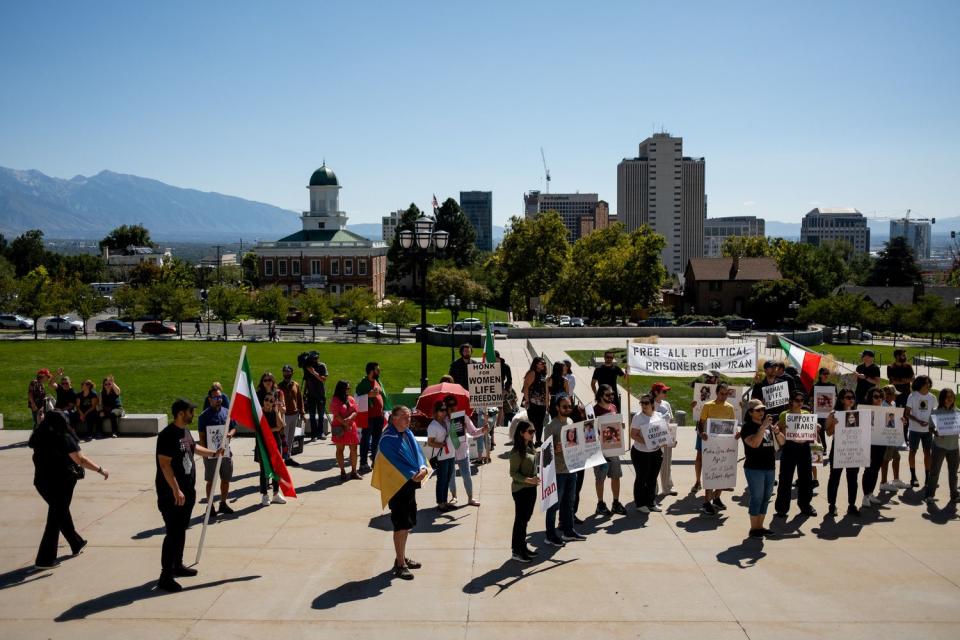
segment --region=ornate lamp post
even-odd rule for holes
[[[475,312],[478,308],[475,302],[471,301],[467,303],[466,307],[471,313],[471,318],[474,317]],[[470,338],[472,344],[472,339],[473,327],[474,325],[472,321],[470,324]]]
[[[455,326],[458,314],[461,304],[461,300],[453,294],[450,294],[445,300],[445,305],[451,312],[451,325],[450,323],[451,336],[450,340],[451,362],[455,359],[454,351],[455,335]]]
[[[421,317],[420,330],[421,352],[421,391],[428,386],[427,361],[426,322],[427,287],[426,282],[428,265],[439,253],[446,249],[449,241],[449,235],[447,231],[434,231],[435,220],[423,214],[414,222],[414,230],[405,229],[399,232],[400,244],[406,255],[415,262],[420,272],[421,296]]]
[[[792,301],[788,306],[792,314],[793,318],[793,341],[795,342],[796,340],[797,320],[800,308],[800,304],[796,301]]]

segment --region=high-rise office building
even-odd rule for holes
[[[744,236],[754,236],[763,237],[765,233],[765,220],[754,216],[730,216],[732,217],[707,218],[704,223],[704,234],[703,257],[720,257],[722,253],[722,246],[727,237]]]
[[[896,220],[891,220],[889,234],[891,240],[897,237],[902,237],[906,239],[906,243],[913,251],[915,258],[920,259],[931,259],[931,222],[926,220],[912,220],[908,218],[903,218]]]
[[[657,133],[640,143],[638,157],[626,158],[618,164],[618,186],[617,217],[630,231],[646,224],[666,238],[666,245],[662,253],[662,260],[669,273],[682,273],[689,258],[703,256],[704,221],[706,217],[705,159],[683,156],[682,138],[672,136],[668,133]]]
[[[382,240],[387,246],[391,245],[400,221],[405,210],[399,209],[392,212],[387,216],[382,216]]]
[[[870,246],[870,231],[865,217],[856,208],[817,208],[808,212],[802,220],[800,241],[817,246],[830,241],[845,241],[852,245],[855,252],[860,253],[868,253]]]
[[[492,232],[492,191],[460,191],[460,205],[461,209],[474,228],[476,233],[475,246],[482,251],[493,251]]]
[[[608,225],[608,203],[599,199],[596,193],[579,194],[544,193],[537,190],[532,190],[524,195],[525,217],[531,218],[548,211],[557,211],[568,231],[568,241],[573,242],[595,229],[604,228]]]

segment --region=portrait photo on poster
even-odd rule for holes
[[[707,431],[708,435],[734,435],[736,430],[736,421],[729,419],[709,419],[707,422]]]

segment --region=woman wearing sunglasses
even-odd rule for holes
[[[870,465],[863,472],[862,482],[863,498],[861,504],[862,509],[878,506],[882,502],[880,498],[874,495],[887,447],[883,445],[871,445],[870,452]],[[866,397],[871,406],[882,406],[884,398],[883,390],[879,387],[874,387],[867,392]]]
[[[537,431],[529,421],[520,421],[514,433],[513,445],[509,459],[512,495],[515,505],[515,515],[512,533],[512,559],[521,563],[528,563],[538,553],[526,546],[527,526],[535,507],[537,496],[537,487],[540,481],[537,475],[537,462],[536,451],[533,445]]]
[[[766,414],[766,408],[760,400],[754,399],[749,401],[740,435],[745,444],[744,472],[749,489],[750,537],[759,538],[774,534],[771,530],[764,527],[764,521],[773,491],[776,464],[774,439],[780,447],[784,446],[785,436],[773,419],[772,415]]]
[[[845,471],[848,497],[848,505],[847,514],[853,516],[859,516],[860,512],[856,503],[859,468],[834,468],[835,438],[831,443],[830,463],[831,467],[828,484],[828,500],[829,504],[828,516],[837,516],[836,501],[841,477]],[[846,389],[839,394],[835,411],[847,412],[856,410],[856,396],[852,390]],[[834,436],[838,420],[832,412],[827,420],[826,432],[828,436]]]
[[[801,513],[809,517],[816,517],[817,513],[811,504],[813,493],[813,480],[811,450],[811,443],[787,440],[784,444],[781,454],[778,490],[775,505],[775,517],[786,518],[792,497],[793,476],[796,471],[797,493],[797,502]],[[778,423],[780,431],[786,433],[786,413],[802,414],[810,413],[802,408],[806,397],[803,392],[796,391],[791,396],[786,411],[779,412]]]

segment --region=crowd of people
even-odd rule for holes
[[[103,424],[108,421],[110,426],[109,436],[114,438],[118,437],[120,419],[124,414],[121,398],[121,391],[112,374],[103,379],[99,393],[92,379],[82,381],[79,392],[73,385],[71,378],[65,375],[62,368],[58,369],[55,375],[47,368],[38,369],[35,378],[28,384],[27,401],[31,414],[34,428],[42,421],[47,413],[55,410],[64,414],[74,435],[88,442],[95,438],[107,437]]]

